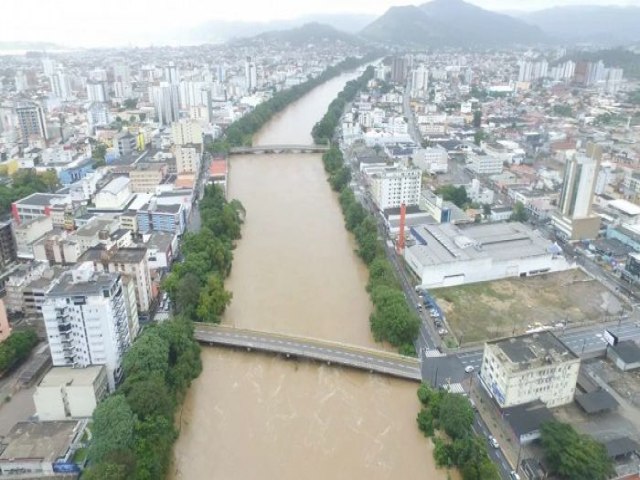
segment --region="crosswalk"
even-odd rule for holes
[[[447,355],[435,349],[425,349],[424,352],[424,357],[427,358],[437,358],[446,356]]]
[[[452,383],[450,384],[446,384],[441,387],[451,393],[462,394],[466,393],[461,383]]]

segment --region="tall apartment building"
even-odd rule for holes
[[[478,175],[490,175],[502,173],[503,169],[503,160],[497,156],[490,155],[483,151],[479,152],[476,151],[468,153],[466,161],[466,166],[469,170]]]
[[[28,141],[29,137],[34,136],[46,139],[48,139],[48,135],[44,113],[44,112],[41,106],[34,102],[20,102],[15,107],[15,113],[17,118],[21,139],[24,142]]]
[[[407,71],[407,62],[404,56],[395,56],[392,61],[391,68],[391,81],[397,83],[402,84],[406,81]]]
[[[484,349],[480,378],[482,384],[501,409],[540,400],[550,408],[570,403],[573,399],[581,360],[549,331],[539,332],[486,343]]]
[[[172,140],[175,145],[197,144],[201,145],[203,142],[203,135],[202,128],[199,123],[191,121],[182,121],[178,122],[173,122],[171,126]]]
[[[54,366],[66,366],[85,367],[93,365],[105,365],[109,387],[113,392],[122,372],[122,358],[138,332],[137,322],[129,317],[128,312],[135,308],[133,285],[128,288],[122,281],[120,274],[110,273],[97,273],[87,266],[82,266],[62,275],[57,283],[48,291],[42,308],[52,359]]]
[[[586,153],[578,153],[566,164],[562,190],[559,201],[558,211],[552,215],[552,224],[570,240],[592,239],[597,236],[600,224],[600,217],[592,214],[591,208],[599,169],[600,159],[602,152],[600,147],[590,144]]]
[[[371,191],[374,203],[381,210],[400,207],[403,204],[408,205],[418,205],[421,188],[421,178],[422,172],[417,168],[386,167],[377,171],[371,175],[370,179]]]
[[[116,136],[115,141],[118,151],[119,157],[125,157],[131,155],[136,151],[137,143],[136,137],[127,131],[120,133]]]
[[[161,124],[165,125],[169,125],[179,119],[179,85],[166,82],[161,82],[159,86],[152,87],[151,91],[154,102],[156,113]]]
[[[426,96],[428,92],[428,84],[429,72],[427,67],[421,64],[419,67],[412,71],[411,80],[411,98],[421,98]]]
[[[168,173],[168,166],[164,163],[159,163],[153,162],[151,163],[137,163],[134,170],[129,171],[130,186],[133,193],[154,193]]]
[[[93,102],[97,102],[104,103],[109,101],[109,97],[106,82],[98,81],[94,81],[92,82],[87,82],[86,88],[87,92],[87,97],[89,101]]]
[[[71,99],[72,95],[71,86],[70,80],[68,75],[61,71],[60,71],[50,76],[51,87],[53,92],[55,96],[62,100],[67,100]]]
[[[78,258],[79,263],[89,262],[97,272],[109,272],[118,273],[122,275],[125,282],[132,280],[135,290],[135,295],[138,314],[144,314],[148,313],[152,299],[151,282],[147,259],[147,250],[145,247],[139,248],[115,248],[107,249],[102,245],[91,247]]]
[[[176,146],[175,150],[176,160],[176,170],[178,174],[187,173],[197,173],[200,168],[200,161],[201,157],[200,148],[196,145],[192,144],[188,145]]]

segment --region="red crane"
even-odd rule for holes
[[[402,254],[404,250],[405,244],[405,230],[406,210],[406,206],[403,202],[400,207],[400,216],[399,235],[398,244],[397,242],[398,253]]]

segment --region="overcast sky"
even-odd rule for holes
[[[131,42],[139,43],[152,36],[198,25],[208,20],[259,21],[286,19],[317,13],[357,13],[382,14],[391,6],[412,3],[406,0],[237,0],[66,0],[0,0],[0,41],[48,41],[75,46],[122,45]],[[537,10],[556,5],[597,4],[611,4],[640,6],[640,0],[466,0],[482,7],[493,10]]]

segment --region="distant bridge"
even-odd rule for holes
[[[328,151],[330,147],[326,145],[318,145],[312,144],[310,145],[265,145],[246,147],[235,147],[230,149],[230,154],[270,154],[293,153],[319,153]]]
[[[398,354],[331,342],[321,341],[307,338],[284,335],[199,323],[195,323],[195,339],[206,345],[220,345],[245,348],[249,350],[282,354],[287,357],[302,358],[364,370],[415,381],[421,381],[421,372],[420,363],[417,358],[407,357]]]

